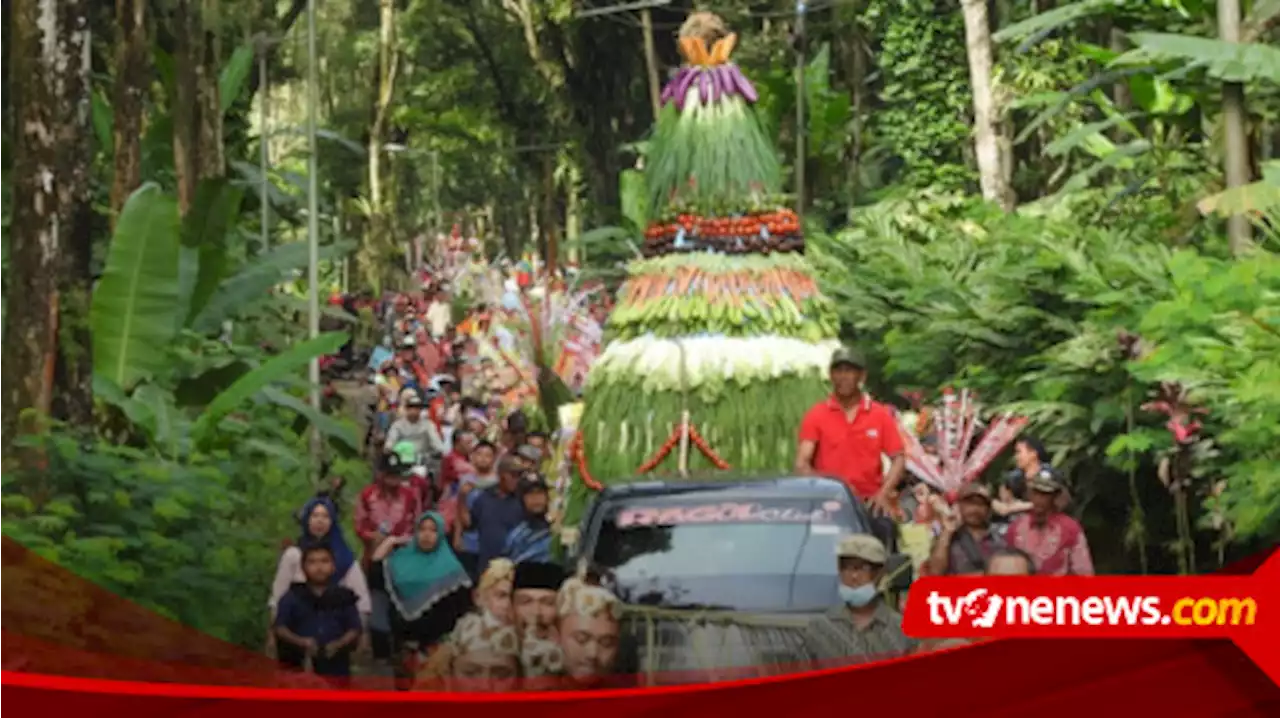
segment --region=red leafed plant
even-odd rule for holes
[[[1152,401],[1142,404],[1141,409],[1148,412],[1164,414],[1170,418],[1166,424],[1177,445],[1188,445],[1195,441],[1203,425],[1193,417],[1207,414],[1208,410],[1202,407],[1198,407],[1191,403],[1188,390],[1179,382],[1165,381],[1160,384]]]

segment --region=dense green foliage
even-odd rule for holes
[[[1210,504],[1204,514],[1207,531],[1220,514],[1246,543],[1275,535],[1280,517],[1280,469],[1276,468],[1277,367],[1261,358],[1280,351],[1275,305],[1280,288],[1280,256],[1264,250],[1238,261],[1221,258],[1222,247],[1170,249],[1159,233],[1141,227],[1109,228],[1078,222],[1079,207],[1061,206],[1047,214],[1026,211],[1012,216],[954,195],[917,195],[860,211],[850,228],[836,236],[813,239],[814,258],[822,268],[827,292],[836,300],[853,339],[875,355],[877,393],[893,400],[899,390],[963,386],[977,391],[985,403],[1028,415],[1076,486],[1077,507],[1101,546],[1155,546],[1168,537],[1173,524],[1161,524],[1169,501],[1155,474],[1160,452],[1173,446],[1161,416],[1140,409],[1158,380],[1183,382],[1198,405],[1210,408],[1205,432],[1215,446],[1197,465],[1194,495]],[[1138,333],[1153,352],[1130,360],[1119,339],[1122,332]],[[1099,562],[1113,570],[1137,568],[1118,554],[1103,550]],[[1199,544],[1207,552],[1217,535]]]

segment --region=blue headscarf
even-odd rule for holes
[[[342,580],[355,562],[354,554],[348,546],[340,528],[338,512],[332,501],[324,497],[314,497],[305,504],[301,512],[300,519],[301,536],[298,544],[300,548],[318,544],[328,546],[334,555],[335,570],[330,583],[337,584]],[[329,514],[331,526],[328,532],[323,536],[316,537],[311,535],[308,526],[310,516],[316,506],[323,506]]]

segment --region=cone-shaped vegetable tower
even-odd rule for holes
[[[644,161],[650,214],[642,258],[632,263],[606,328],[612,339],[592,368],[585,397],[586,404],[571,451],[575,471],[565,519],[573,526],[593,491],[605,484],[676,475],[683,451],[689,473],[717,470],[726,477],[786,469],[793,464],[798,426],[806,410],[825,393],[825,372],[839,326],[831,302],[820,294],[804,258],[800,221],[780,195],[780,167],[774,143],[766,136],[755,112],[756,89],[729,58],[736,41],[716,15],[697,13],[680,30],[679,46],[686,62],[662,92],[663,106]]]

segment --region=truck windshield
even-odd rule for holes
[[[836,601],[836,542],[841,534],[866,530],[847,502],[818,498],[777,498],[710,501],[687,496],[636,499],[606,508],[592,559],[597,565],[614,573],[620,598],[628,603],[763,612],[813,611],[828,608]]]

